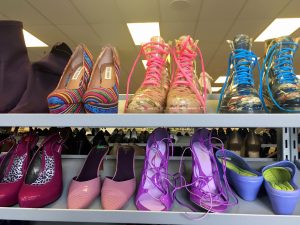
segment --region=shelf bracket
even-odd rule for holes
[[[278,155],[278,160],[291,160],[291,152],[290,147],[291,145],[290,128],[285,127],[281,129],[278,129],[277,132],[277,137]]]

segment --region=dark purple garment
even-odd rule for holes
[[[0,113],[4,113],[8,112],[16,106],[23,94],[26,87],[28,78],[31,70],[31,66],[26,48],[22,28],[23,30],[23,26],[22,22],[14,21],[2,20],[0,23]]]
[[[30,74],[26,89],[21,99],[17,105],[14,109],[9,112],[13,113],[49,113],[47,99],[48,94],[53,91],[56,87],[59,81],[65,67],[72,53],[71,49],[64,43],[58,43],[52,48],[51,52],[40,60],[32,64],[32,73]]]

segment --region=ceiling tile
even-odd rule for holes
[[[174,39],[178,39],[180,36],[185,35],[189,35],[193,36],[196,23],[188,22],[163,22],[160,24],[161,34],[161,35],[167,43],[167,41],[171,40],[173,43]]]
[[[226,38],[232,40],[236,34],[246,34],[253,38],[254,39],[271,23],[273,19],[269,18],[270,19],[250,19],[244,20],[240,19],[236,21],[228,34]]]
[[[76,44],[65,35],[56,28],[55,26],[51,25],[31,25],[33,26],[29,26],[26,28],[28,32],[29,32],[40,39],[44,42],[50,46],[54,45],[57,42],[63,42],[67,43],[70,47],[74,47],[75,45]]]
[[[99,36],[101,37],[102,43],[103,44],[110,44],[115,46],[122,50],[124,50],[134,48],[133,40],[132,40],[127,27],[126,24],[112,24],[106,23],[104,24],[93,24],[91,25]]]
[[[80,0],[72,0],[73,3],[87,21],[89,23],[115,23],[122,22],[122,19],[119,10],[115,1],[111,0]]]
[[[116,2],[119,8],[121,14],[125,22],[154,22],[159,21],[159,9],[157,1],[141,0],[116,0]]]
[[[276,18],[279,12],[286,6],[289,1],[290,0],[273,1],[275,0],[263,0],[265,1],[257,0],[250,0],[252,1],[247,1],[247,3],[245,7],[242,11],[239,17],[239,19],[249,20],[251,19],[255,19],[255,20],[259,19],[263,19],[272,18],[272,19]],[[300,7],[300,4],[297,6]],[[299,11],[298,14],[299,16]]]
[[[298,17],[299,19],[300,15],[299,11],[300,5],[300,1],[298,0],[292,0],[290,4],[280,13],[278,17],[288,17],[292,18],[293,17]]]
[[[35,7],[45,16],[53,23],[57,25],[72,25],[76,24],[81,25],[85,24],[85,22],[81,15],[78,12],[74,6],[67,0],[50,0],[52,1],[46,0],[27,0]]]
[[[200,21],[204,21],[211,20],[209,21],[231,20],[235,19],[235,18],[238,14],[242,8],[245,3],[245,0],[228,0],[224,1],[216,0],[204,0],[203,6],[201,10],[200,17]]]
[[[45,47],[47,48],[27,48],[29,57],[31,62],[35,62],[41,59],[41,58],[49,53],[51,49],[50,47]]]
[[[57,25],[60,29],[64,31],[67,35],[78,44],[80,43],[84,43],[88,45],[96,45],[101,43],[101,39],[96,35],[94,30],[88,26],[86,25]]]
[[[221,20],[217,21],[200,21],[197,25],[195,36],[195,38],[199,39],[202,42],[216,42],[220,43],[221,42],[231,26],[233,20]]]
[[[161,0],[159,1],[160,7],[160,18],[162,22],[196,22],[198,17],[199,12],[201,7],[201,0],[191,0],[187,1],[186,5],[181,5],[175,6],[170,3],[174,2],[176,1],[170,0]]]
[[[22,21],[25,26],[28,25],[36,25],[49,24],[49,21],[45,18],[29,4],[26,1],[22,0],[9,0],[3,1],[4,0],[0,1],[0,11],[3,15],[7,16],[8,19],[14,20],[18,20]]]

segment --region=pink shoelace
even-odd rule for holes
[[[199,47],[193,43],[190,36],[187,36],[185,41],[184,41],[182,49],[180,51],[176,50],[176,46],[172,52],[173,58],[179,70],[179,72],[175,75],[177,76],[174,75],[175,71],[173,67],[172,76],[172,85],[177,86],[183,85],[191,88],[192,90],[196,95],[197,99],[202,106],[203,106],[204,112],[206,112],[206,102],[207,92],[206,85],[204,61],[203,58],[202,53]],[[203,83],[204,89],[203,94],[202,96],[193,81],[193,77],[194,71],[193,62],[195,59],[197,55],[198,52],[201,64],[201,68],[203,73]],[[187,44],[192,46],[197,50],[195,51],[187,48]],[[178,54],[178,59],[177,57]]]
[[[131,81],[131,78],[135,68],[142,54],[145,55],[145,58],[148,58],[147,63],[147,68],[144,81],[143,80],[142,86],[152,85],[157,87],[160,83],[161,79],[161,72],[166,60],[161,57],[162,54],[169,54],[169,46],[166,44],[158,42],[152,42],[154,41],[143,44],[137,57],[129,74],[127,82],[126,97],[125,107],[125,111],[128,106],[130,85]],[[145,51],[145,49],[151,49],[149,52]]]

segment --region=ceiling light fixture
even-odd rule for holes
[[[212,92],[216,92],[220,91],[222,87],[211,87],[212,91]]]
[[[48,47],[48,45],[43,42],[36,37],[31,34],[27,31],[23,29],[23,34],[25,41],[26,47]]]
[[[140,45],[143,43],[149,42],[152,36],[160,36],[160,30],[159,23],[157,22],[152,22],[150,23],[127,23],[127,26],[128,28],[135,45]]]
[[[273,38],[275,38],[292,34],[294,32],[300,27],[300,18],[277,18],[256,38],[255,42],[263,42],[266,40]]]
[[[226,77],[227,76],[219,76],[215,82],[213,83],[225,83]]]

